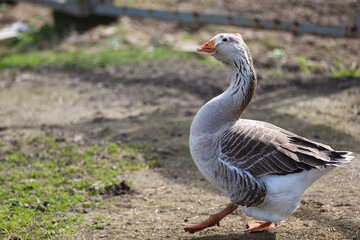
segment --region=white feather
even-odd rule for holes
[[[248,215],[258,219],[275,222],[282,221],[284,216],[288,215],[298,208],[299,203],[306,189],[312,185],[315,181],[332,169],[331,167],[324,170],[314,169],[307,171],[285,175],[269,175],[261,177],[260,180],[265,183],[268,191],[264,203],[255,207],[248,207],[242,206],[242,211]]]

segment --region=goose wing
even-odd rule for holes
[[[352,159],[351,152],[341,151],[334,151],[330,146],[312,141],[280,128],[268,123],[257,121],[241,119],[233,126],[222,133],[220,143],[220,154],[219,159],[223,162],[237,168],[248,172],[255,177],[258,177],[271,174],[285,175],[287,174],[309,170],[313,168],[324,169],[329,166],[340,166]]]

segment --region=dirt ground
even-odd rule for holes
[[[179,58],[173,58],[94,71],[78,72],[68,72],[61,69],[37,69],[30,71],[23,71],[14,77],[9,70],[1,70],[1,121],[10,128],[1,132],[2,137],[26,131],[45,131],[50,128],[69,138],[78,135],[93,141],[115,140],[147,142],[159,156],[157,167],[128,173],[122,178],[135,181],[132,186],[136,193],[113,198],[101,207],[93,209],[84,215],[84,222],[90,224],[94,221],[92,217],[100,213],[107,216],[105,229],[89,231],[86,227],[75,234],[73,238],[94,239],[290,239],[359,239],[359,194],[360,166],[358,159],[360,150],[359,116],[351,111],[353,104],[359,104],[360,84],[359,79],[277,79],[275,87],[273,81],[264,79],[260,82],[257,95],[243,117],[268,121],[305,136],[331,145],[336,148],[354,151],[357,158],[346,168],[339,168],[324,177],[309,189],[299,209],[273,232],[260,234],[247,234],[241,233],[250,217],[238,212],[226,218],[221,225],[193,235],[183,232],[182,228],[206,218],[210,213],[220,210],[229,200],[207,183],[198,171],[191,159],[188,149],[188,132],[191,121],[198,108],[208,99],[222,91],[226,85],[226,68],[207,66],[194,60],[186,61]]]
[[[351,26],[353,22],[353,17],[359,6],[359,2],[352,0],[346,0],[342,1],[332,0],[325,1],[321,0],[304,0],[300,1],[294,0],[270,0],[266,1],[258,0],[223,1],[209,0],[192,1],[190,0],[165,0],[161,1],[151,0],[136,1],[130,0],[114,0],[115,5],[142,7],[157,9],[168,9],[180,11],[188,11],[209,14],[215,14],[231,16],[239,16],[252,18],[285,19],[292,21],[302,21],[311,22],[319,24],[332,25],[346,25]]]
[[[320,50],[330,48],[340,56],[359,64],[359,39],[329,39],[306,35],[297,37],[287,33],[268,32],[237,28],[224,28],[220,26],[211,26],[204,29],[207,35],[228,30],[240,32],[252,43],[255,66],[259,77],[258,89],[255,97],[244,114],[244,118],[267,121],[303,136],[331,145],[335,149],[353,151],[355,158],[348,167],[336,169],[315,183],[306,193],[299,208],[275,229],[267,233],[246,234],[242,232],[250,218],[238,210],[223,220],[220,227],[213,227],[192,235],[184,232],[183,228],[203,220],[210,214],[226,206],[228,199],[208,183],[197,169],[190,156],[188,146],[189,128],[196,111],[207,101],[227,88],[229,73],[225,67],[207,65],[195,59],[185,60],[179,57],[175,57],[92,70],[76,70],[57,67],[40,67],[29,70],[24,69],[17,72],[7,69],[0,70],[0,138],[11,138],[25,132],[36,133],[51,132],[69,138],[80,137],[86,142],[114,140],[143,142],[151,146],[158,159],[154,167],[128,172],[121,178],[134,181],[131,185],[132,193],[107,199],[103,205],[91,208],[83,215],[84,219],[80,229],[70,238],[75,239],[283,239],[360,239],[360,127],[360,79],[353,77],[330,77],[323,72],[289,74],[293,70],[291,62],[281,63],[285,73],[281,76],[268,74],[267,70],[277,65],[277,60],[265,61],[263,48],[255,40],[267,35],[277,39],[277,44],[282,46],[295,56],[300,53],[315,59],[324,59],[324,64],[329,63],[331,58],[328,52]],[[97,221],[105,222],[103,229],[89,228]],[[158,21],[146,21],[147,27],[158,28]],[[99,214],[105,215],[106,219],[96,221],[93,217]],[[162,27],[169,30],[174,24],[170,23]],[[139,20],[134,25],[142,26],[145,21]]]

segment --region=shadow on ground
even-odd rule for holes
[[[247,233],[239,234],[219,235],[211,235],[204,237],[195,237],[189,239],[193,240],[216,240],[220,239],[227,240],[275,240],[276,238],[276,233],[271,232],[268,232],[264,233],[250,233],[252,234]]]

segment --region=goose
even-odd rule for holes
[[[230,68],[232,73],[229,87],[225,91],[202,106],[195,116],[190,128],[189,146],[191,155],[197,167],[209,182],[229,197],[231,202],[221,211],[212,215],[203,222],[184,228],[188,233],[194,233],[218,224],[226,216],[240,207],[244,213],[259,220],[249,222],[245,232],[267,231],[273,228],[288,215],[297,209],[306,189],[322,176],[335,167],[343,166],[352,159],[351,152],[345,151],[335,151],[330,146],[310,140],[266,122],[244,119],[240,117],[254,95],[257,83],[257,79],[250,51],[239,33],[220,33],[199,47],[196,51],[208,53]]]

